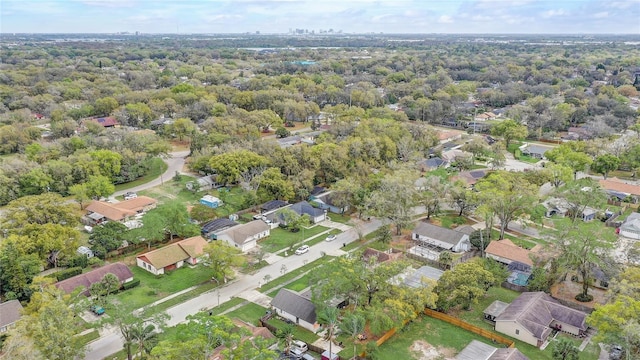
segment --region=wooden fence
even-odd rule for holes
[[[491,340],[491,341],[501,343],[505,345],[510,348],[514,346],[514,341],[502,336],[497,334],[492,331],[481,328],[449,315],[429,309],[425,309],[424,313],[428,316],[444,321],[479,335]]]

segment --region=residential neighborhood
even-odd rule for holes
[[[380,34],[353,37],[332,31],[311,33],[293,30],[289,37],[258,34],[201,37],[118,34],[94,37],[27,34],[0,36],[3,61],[0,82],[0,322],[0,359],[131,360],[217,359],[618,360],[639,358],[640,258],[640,114],[637,107],[640,84],[640,52],[625,35],[598,38],[446,35],[436,37]]]

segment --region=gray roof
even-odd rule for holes
[[[457,360],[489,360],[494,353],[496,352],[497,348],[488,344],[481,342],[477,340],[473,340],[454,358]]]
[[[516,348],[498,348],[496,351],[488,360],[529,360],[529,358],[522,353]]]
[[[265,203],[260,207],[264,211],[269,211],[277,209],[285,206],[289,203],[288,202],[281,200],[272,200]]]
[[[490,304],[483,312],[485,314],[496,317],[502,314],[502,312],[510,305],[507,303],[503,302],[499,300],[496,300]]]
[[[221,239],[226,236],[239,245],[242,245],[248,241],[246,240],[255,235],[271,229],[271,227],[261,220],[254,220],[248,223],[232,227],[219,233],[217,237]]]
[[[3,328],[14,323],[20,319],[23,307],[18,300],[10,300],[0,304],[0,328]]]
[[[423,277],[430,280],[438,281],[442,275],[444,271],[428,266],[422,266],[404,279],[404,284],[413,288],[420,288],[424,287]]]
[[[524,152],[534,154],[539,154],[543,156],[545,152],[551,150],[551,147],[544,146],[533,144],[528,144],[521,147],[521,151]]]
[[[305,321],[313,325],[316,321],[315,305],[308,299],[288,289],[282,288],[275,297],[271,301],[272,306],[296,317]]]
[[[425,222],[419,222],[412,232],[416,234],[432,238],[454,245],[458,244],[466,234],[462,232],[441,227]]]
[[[306,214],[314,218],[318,216],[320,216],[324,214],[324,210],[317,208],[313,207],[312,205],[305,201],[301,201],[292,205],[291,206],[290,208],[297,213],[297,214],[302,216],[302,215]]]
[[[561,304],[550,296],[543,292],[524,292],[517,298],[496,318],[496,322],[501,321],[516,321],[540,340],[545,340],[551,331],[550,325],[554,320],[563,323],[571,325],[583,330],[586,329],[585,321],[587,314],[570,308]]]

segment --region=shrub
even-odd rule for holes
[[[88,265],[92,267],[93,268],[99,267],[104,265],[104,261],[96,257],[91,257],[93,258],[88,259]]]
[[[140,284],[140,280],[139,279],[135,279],[131,281],[123,284],[122,286],[122,290],[127,290],[135,287],[139,285]]]
[[[57,281],[61,281],[72,277],[78,275],[82,273],[82,268],[80,267],[72,267],[74,268],[69,268],[58,272],[51,275],[57,279]]]

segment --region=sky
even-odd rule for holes
[[[346,33],[458,33],[605,34],[640,34],[640,0],[382,0],[80,0],[0,0],[0,33],[108,33],[125,32],[186,34],[191,33],[242,33],[259,31],[263,34],[286,33],[291,29],[326,30],[342,31]]]

